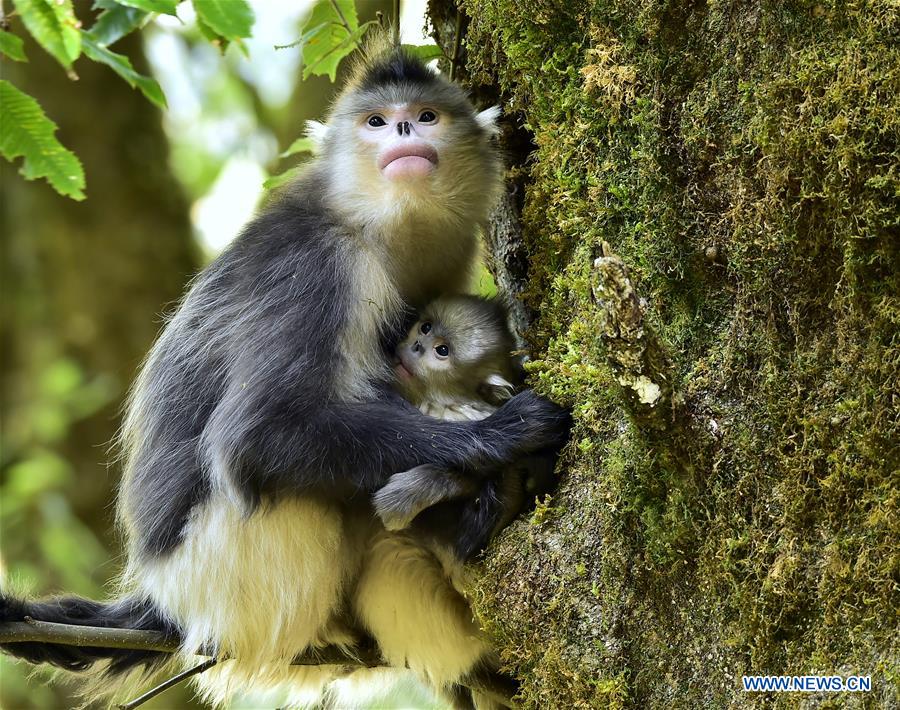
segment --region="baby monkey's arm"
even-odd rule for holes
[[[479,489],[476,480],[457,472],[429,464],[424,464],[391,477],[388,483],[374,494],[375,509],[387,530],[398,530],[407,528],[415,517],[425,509],[437,503],[474,494]]]
[[[487,480],[495,479],[497,484],[487,505],[497,509],[496,523],[491,531],[485,531],[492,535],[507,525],[520,512],[552,489],[555,481],[554,470],[557,454],[556,450],[544,450],[522,459],[514,465],[507,467],[491,476],[476,476],[429,464],[425,464],[395,475],[374,496],[373,500],[377,513],[388,531],[406,529],[422,511],[436,504],[456,499],[471,497],[484,492]]]

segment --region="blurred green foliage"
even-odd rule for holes
[[[65,589],[88,596],[97,594],[96,569],[108,561],[109,553],[74,513],[64,491],[74,482],[74,468],[53,448],[68,436],[73,424],[97,412],[118,394],[118,389],[108,376],[101,375],[88,382],[76,362],[64,358],[55,361],[39,375],[35,398],[18,411],[16,419],[0,431],[0,465],[5,470],[0,485],[0,533],[6,558],[6,576],[10,583],[30,590],[52,588]],[[36,536],[38,543],[37,551],[29,546]]]

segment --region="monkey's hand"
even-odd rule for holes
[[[385,486],[378,490],[373,497],[374,506],[386,529],[391,530],[400,530],[409,526],[414,518],[425,509],[439,502],[471,494],[475,489],[474,483],[458,474],[443,468],[429,464],[424,464],[404,472],[394,474]]]
[[[512,398],[490,416],[474,424],[481,429],[482,441],[501,440],[516,444],[521,454],[527,454],[543,450],[559,450],[568,440],[572,422],[569,411],[538,395],[532,390],[525,390]],[[502,462],[502,457],[489,450],[485,452],[487,460]]]
[[[536,499],[542,499],[556,487],[558,481],[555,471],[557,460],[559,456],[558,450],[549,449],[547,450],[539,451],[520,460],[516,463],[515,468],[522,477],[522,483],[526,509],[532,507]]]

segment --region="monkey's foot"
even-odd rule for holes
[[[405,480],[399,480],[406,474],[396,474],[390,482],[376,493],[373,499],[376,512],[387,530],[394,531],[402,530],[409,527],[415,517],[429,505],[416,499],[415,491],[409,489],[409,482]]]
[[[456,493],[456,487],[443,469],[425,464],[392,476],[386,485],[376,492],[373,499],[376,511],[386,528],[393,531],[407,528],[418,514],[430,506]]]

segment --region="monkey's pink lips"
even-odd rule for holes
[[[421,177],[429,174],[436,166],[438,159],[437,151],[429,145],[420,143],[407,143],[398,145],[386,151],[380,158],[378,164],[384,175],[390,179],[401,177]]]

